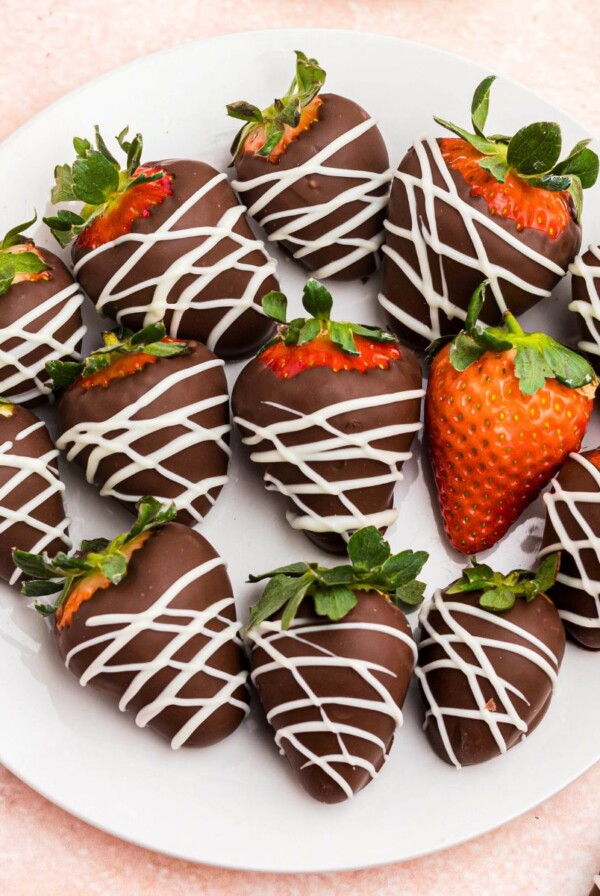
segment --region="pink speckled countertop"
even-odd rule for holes
[[[184,0],[170,4],[114,0],[82,3],[75,0],[0,0],[0,10],[5,25],[0,34],[2,69],[0,97],[0,140],[52,101],[85,81],[134,58],[177,43],[231,31],[291,26],[339,27],[387,33],[456,52],[518,80],[566,110],[592,130],[600,133],[600,107],[597,102],[600,72],[597,36],[600,26],[600,6],[593,0],[485,0],[367,0],[363,2],[303,0]],[[147,852],[97,831],[56,808],[0,767],[0,892],[9,896],[139,896],[181,896],[185,894],[308,896],[395,894],[402,896],[528,896],[586,896],[600,864],[600,769],[599,765],[553,799],[496,832],[465,845],[427,858],[368,871],[300,876],[249,874],[193,865]]]

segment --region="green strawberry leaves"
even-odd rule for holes
[[[408,550],[393,555],[387,542],[376,527],[370,526],[355,532],[348,542],[348,556],[351,563],[329,568],[321,567],[314,563],[295,563],[258,575],[250,575],[248,581],[254,583],[265,579],[269,580],[259,601],[250,608],[249,629],[271,618],[282,609],[281,625],[284,630],[288,629],[306,597],[312,598],[316,614],[337,622],[346,616],[359,600],[356,592],[376,590],[397,606],[417,606],[423,599],[425,584],[416,579],[428,558],[428,553]]]
[[[559,570],[560,557],[557,552],[546,556],[535,571],[517,569],[506,575],[493,571],[488,565],[478,563],[474,556],[471,560],[472,566],[464,569],[461,578],[445,590],[447,594],[454,594],[481,591],[479,602],[482,607],[493,612],[505,612],[515,605],[516,600],[520,598],[529,603],[541,594],[546,594],[555,582]]]
[[[4,295],[12,285],[18,274],[29,275],[36,275],[48,270],[48,266],[34,250],[33,242],[22,233],[37,221],[37,213],[31,220],[15,226],[8,231],[0,243],[0,296]]]

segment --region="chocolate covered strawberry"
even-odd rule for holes
[[[486,289],[485,283],[474,293],[464,331],[435,355],[431,365],[425,408],[425,421],[431,459],[446,533],[454,548],[468,554],[491,548],[506,532],[559,469],[570,453],[579,449],[590,418],[597,381],[591,366],[580,356],[542,333],[525,334],[511,313],[504,314],[504,327],[483,329],[477,325]]]
[[[227,386],[222,362],[201,343],[170,339],[162,324],[153,324],[133,335],[104,334],[104,346],[96,350],[81,364],[54,363],[49,366],[56,388],[64,390],[57,404],[62,433],[56,446],[66,452],[67,459],[76,461],[85,471],[87,481],[99,487],[101,494],[113,497],[132,510],[141,496],[148,494],[175,502],[179,521],[190,524],[200,522],[211,508],[227,479],[230,429]]]
[[[84,687],[88,683],[116,703],[121,711],[133,711],[137,726],[149,727],[170,740],[172,747],[210,745],[229,735],[241,722],[248,710],[245,663],[231,586],[223,561],[201,534],[172,521],[177,513],[174,507],[165,508],[153,498],[143,498],[138,506],[138,519],[131,530],[109,541],[103,538],[82,542],[80,551],[72,556],[60,553],[53,557],[15,550],[14,561],[32,579],[24,584],[22,593],[39,598],[60,592],[54,603],[36,602],[36,608],[45,616],[54,615],[54,631],[58,650],[66,665]]]
[[[232,147],[236,176],[233,186],[249,207],[248,213],[267,231],[269,240],[277,243],[317,277],[350,280],[368,276],[377,266],[379,249],[383,241],[383,222],[391,175],[387,150],[376,121],[354,101],[338,95],[320,93],[325,81],[325,72],[316,61],[297,51],[296,74],[286,95],[264,110],[244,101],[227,105],[228,115],[246,122],[236,136]]]
[[[556,576],[558,559],[556,554],[546,557],[535,574],[518,569],[505,576],[478,562],[464,570],[461,578],[425,603],[420,612],[421,637],[416,671],[426,711],[425,726],[429,741],[441,759],[458,767],[483,762],[502,754],[531,734],[543,718],[549,706],[565,649],[565,635],[557,610],[546,594]]]
[[[52,192],[52,203],[80,203],[77,212],[64,208],[45,220],[63,247],[73,241],[72,250],[76,276],[99,312],[134,330],[163,320],[170,336],[200,340],[222,357],[237,358],[251,354],[272,332],[272,324],[262,315],[259,302],[264,293],[277,288],[274,263],[265,253],[263,243],[255,238],[225,175],[201,161],[180,159],[143,163],[141,137],[138,133],[131,141],[126,140],[127,128],[116,138],[126,157],[124,168],[110,153],[96,127],[96,145],[75,137],[76,162],[55,168],[56,183]]]
[[[20,579],[20,572],[12,561],[12,549],[16,547],[26,551],[40,552],[45,550],[52,552],[68,549],[71,545],[68,535],[68,523],[63,506],[64,484],[60,481],[57,465],[58,452],[53,445],[45,425],[30,411],[0,397],[0,577],[13,585]]]
[[[34,406],[50,399],[52,395],[52,385],[45,369],[46,361],[78,357],[85,328],[82,323],[81,309],[83,297],[76,282],[61,260],[47,249],[39,247],[23,233],[36,221],[35,215],[32,220],[16,226],[0,242],[0,394],[20,404]]]
[[[309,795],[331,804],[352,797],[377,775],[390,751],[396,729],[402,724],[402,708],[417,655],[410,627],[400,606],[420,604],[425,585],[415,579],[429,555],[408,550],[392,555],[389,546],[373,526],[353,534],[347,547],[351,564],[326,569],[314,563],[295,563],[249,579],[254,582],[270,579],[260,600],[251,609],[247,635],[251,645],[252,680],[257,688],[267,719],[275,731],[275,740]]]
[[[577,317],[581,337],[578,348],[587,355],[596,372],[600,372],[600,246],[590,245],[587,251],[577,257],[570,267],[572,275],[572,301],[568,307]]]
[[[318,281],[310,280],[304,288],[303,305],[311,317],[286,321],[287,300],[281,293],[271,293],[262,301],[265,312],[279,322],[278,335],[243,369],[234,388],[232,400],[235,421],[241,429],[244,443],[251,449],[250,458],[262,468],[265,487],[286,497],[290,508],[286,518],[293,528],[303,531],[325,550],[345,553],[349,533],[371,524],[383,530],[394,522],[398,512],[393,508],[394,485],[402,478],[401,465],[409,458],[413,437],[420,428],[421,372],[414,354],[400,347],[394,337],[374,327],[331,321],[332,297]]]
[[[412,146],[400,164],[393,181],[386,227],[381,303],[395,332],[411,346],[420,348],[441,335],[456,333],[462,326],[472,292],[483,279],[489,279],[493,299],[483,313],[484,322],[496,325],[507,308],[519,315],[551,293],[578,252],[581,242],[582,191],[595,183],[598,173],[598,158],[583,139],[559,162],[562,142],[560,126],[554,122],[538,122],[521,128],[514,136],[484,134],[489,104],[489,92],[495,77],[485,78],[476,88],[471,107],[472,133],[436,117],[435,121],[458,136],[420,139]]]

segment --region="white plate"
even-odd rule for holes
[[[403,860],[449,846],[478,835],[520,814],[560,789],[600,758],[600,714],[596,711],[600,689],[600,657],[568,646],[556,699],[539,731],[500,760],[458,772],[434,756],[420,728],[420,709],[414,691],[407,701],[405,723],[382,775],[352,802],[329,807],[315,802],[297,785],[256,711],[228,741],[207,750],[173,751],[150,731],[144,731],[64,670],[43,622],[16,593],[3,585],[0,592],[0,760],[37,791],[91,824],[146,847],[191,860],[242,869],[281,871],[325,871]],[[0,146],[0,163],[10,174],[10,191],[2,191],[0,222],[5,229],[29,217],[33,206],[44,212],[54,165],[72,159],[72,135],[90,136],[97,122],[107,138],[127,124],[145,135],[145,158],[197,157],[224,169],[236,123],[224,117],[224,103],[243,98],[264,106],[283,90],[291,78],[294,48],[319,58],[328,71],[327,89],[353,97],[379,119],[394,165],[417,134],[433,130],[432,113],[466,125],[472,91],[486,71],[475,64],[432,49],[380,36],[330,31],[289,31],[234,35],[186,45],[138,61],[74,92],[41,114]],[[321,559],[305,537],[286,528],[279,500],[265,492],[235,440],[230,482],[201,530],[227,559],[242,614],[258,592],[244,583],[248,573],[300,558]],[[432,507],[419,446],[397,494],[402,507],[399,521],[390,533],[393,546],[428,550],[432,556],[424,572],[431,586],[446,584],[457,572],[461,559],[447,550]],[[502,78],[493,88],[490,121],[492,129],[510,133],[529,120],[559,119],[568,146],[587,134],[576,122],[524,89]],[[79,469],[64,469],[73,538],[113,535],[131,525],[130,515],[83,484]],[[537,502],[490,557],[503,569],[529,564],[539,543],[541,501]],[[363,285],[332,286],[338,313],[347,319],[376,320],[376,281]],[[586,194],[585,240],[600,240],[600,190]],[[288,261],[280,260],[280,279],[296,306],[304,276]],[[567,297],[564,283],[558,300],[548,300],[545,307],[555,313]],[[100,327],[91,310],[92,346]],[[41,227],[36,232],[46,245],[57,248]],[[230,365],[232,380],[241,365]]]

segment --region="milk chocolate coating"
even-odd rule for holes
[[[301,167],[343,134],[370,118],[369,114],[352,100],[333,94],[323,94],[317,122],[290,144],[275,163],[249,152],[238,155],[235,164],[236,177],[241,181],[249,181],[272,172],[274,167],[286,171]],[[334,201],[343,192],[362,183],[366,179],[313,174],[297,179],[292,186],[281,191],[257,216],[258,224],[269,215]],[[331,155],[324,163],[327,167],[381,173],[389,169],[389,156],[379,128],[375,126]],[[365,209],[365,203],[357,200],[341,204],[325,217],[294,233],[296,238],[313,241],[325,236]],[[314,271],[350,254],[353,250],[336,237],[332,237],[326,246],[297,260],[309,271]],[[372,252],[331,276],[335,280],[353,280],[366,277],[377,268],[379,252]],[[377,213],[344,235],[343,239],[357,239],[372,240],[382,233],[385,209]],[[253,188],[243,193],[244,202],[249,208],[272,186],[271,182]],[[278,221],[265,221],[263,226],[269,235],[284,224],[294,221],[298,216],[292,214]],[[299,247],[287,239],[277,243],[292,255]],[[384,196],[390,187],[386,184],[372,191],[373,196]]]
[[[134,451],[146,458],[185,436],[189,431],[187,423],[195,423],[208,430],[228,425],[229,413],[227,400],[189,415],[188,405],[218,396],[227,396],[227,386],[222,363],[184,378],[185,371],[197,364],[216,359],[205,346],[190,340],[188,353],[162,358],[127,377],[110,380],[107,386],[96,386],[85,390],[75,384],[65,391],[57,405],[62,433],[80,423],[93,424],[106,421],[100,433],[90,432],[87,445],[74,458],[85,471],[92,450],[103,442],[108,452],[99,463],[93,475],[93,483],[100,488],[114,475],[131,464],[132,460],[115,446],[113,451],[104,439],[124,431],[113,423],[114,416],[134,403],[166,378],[180,371],[183,376],[154,402],[136,412],[132,420],[146,420],[181,409],[181,424],[158,426],[132,443]],[[170,472],[194,483],[215,477],[225,476],[229,457],[213,438],[203,440],[200,435],[189,447],[173,448],[172,453],[160,458],[161,466]],[[136,501],[142,496],[151,495],[166,501],[177,500],[184,490],[184,486],[165,474],[153,463],[147,469],[141,466],[118,483],[118,491],[131,496],[131,500],[121,499],[124,505],[134,513]],[[202,518],[213,506],[207,495],[200,495],[191,504]],[[177,521],[192,524],[197,520],[184,508],[180,508]],[[215,499],[223,486],[215,486],[207,494]],[[70,440],[65,449],[68,453],[74,443]],[[228,433],[223,438],[228,442]]]
[[[388,626],[412,637],[410,627],[403,613],[380,594],[371,591],[359,593],[357,605],[343,618],[339,626],[315,614],[310,597],[304,601],[298,615],[309,624],[318,626],[316,631],[302,634],[302,640],[293,637],[293,629],[276,640],[277,649],[286,657],[313,657],[334,656],[373,663],[392,674],[373,669],[372,676],[386,688],[399,709],[403,707],[414,663],[413,653],[409,645],[384,632],[365,629],[344,629],[346,623]],[[379,745],[351,734],[336,735],[330,731],[308,731],[296,735],[304,748],[320,757],[338,756],[341,751],[340,737],[350,756],[360,758],[373,765],[377,771],[383,766],[393,742],[396,725],[390,716],[370,709],[353,706],[352,700],[382,700],[381,695],[355,670],[347,666],[302,666],[298,670],[309,691],[324,704],[292,709],[273,715],[272,723],[275,733],[290,725],[318,723],[325,719],[334,727],[341,724],[356,727],[381,739],[385,745],[385,751]],[[283,736],[280,745],[304,789],[317,800],[328,803],[340,802],[348,798],[339,784],[318,764],[307,762],[307,756]],[[255,683],[266,715],[281,704],[307,698],[307,692],[289,668],[282,666],[259,675]],[[372,780],[368,769],[348,762],[336,761],[331,764],[356,794]],[[272,660],[263,647],[257,646],[252,650],[251,663],[253,673]]]
[[[490,263],[503,268],[537,288],[551,291],[562,278],[536,262],[476,221],[475,228],[481,239]],[[563,232],[553,239],[544,232],[528,228],[517,231],[515,220],[494,216],[494,222],[521,244],[548,258],[565,270],[576,255],[581,245],[581,227],[572,217]],[[442,294],[442,270],[451,302],[466,311],[473,293],[486,276],[479,265],[471,268],[448,257],[440,257],[428,245],[427,252],[434,289]],[[382,294],[419,323],[431,325],[430,309],[420,288],[411,281],[392,258],[384,252]],[[437,197],[434,202],[437,236],[442,244],[475,258],[477,254],[460,212]],[[391,224],[410,231],[414,222],[405,185],[395,176],[392,185],[388,215]],[[506,306],[518,317],[538,302],[540,298],[501,278],[500,283]],[[388,230],[385,245],[400,255],[413,269],[420,271],[420,266],[413,242]],[[448,168],[460,198],[483,215],[490,216],[489,208],[484,198],[471,196],[469,186],[460,171]],[[413,348],[425,349],[429,341],[390,315],[389,326],[401,339]],[[415,149],[411,147],[399,165],[399,171],[417,178],[423,174]],[[502,315],[491,295],[484,305],[480,318],[487,324],[499,324]],[[463,321],[458,318],[449,319],[440,309],[440,335],[455,334],[463,328]],[[443,178],[428,146],[423,144],[432,168],[434,185],[446,190]],[[416,214],[421,222],[427,222],[423,190],[416,189]]]
[[[0,297],[0,350],[1,356],[0,385],[0,395],[6,398],[14,398],[24,406],[33,407],[47,402],[51,396],[52,384],[44,368],[45,361],[53,358],[59,360],[74,360],[70,351],[56,354],[56,344],[66,346],[82,326],[81,308],[84,296],[79,292],[76,299],[69,297],[38,315],[34,312],[52,297],[74,284],[74,278],[61,260],[49,250],[40,248],[41,259],[48,265],[49,279],[25,280],[13,283],[5,294]],[[57,326],[57,320],[70,303],[74,310]],[[5,356],[13,356],[18,353],[20,360],[20,369],[16,368]],[[5,385],[18,371],[23,379],[13,386]],[[24,330],[24,336],[10,335],[8,330]],[[81,348],[81,337],[73,347],[75,352],[79,352]],[[33,390],[37,395],[25,400],[22,396]],[[21,354],[24,345],[29,349],[25,354]],[[23,324],[23,318],[29,316],[30,320]],[[32,372],[37,365],[39,372]],[[25,372],[31,369],[31,377]]]
[[[126,576],[120,583],[95,592],[92,597],[81,604],[67,627],[54,626],[59,655],[66,661],[70,651],[82,644],[111,634],[116,635],[125,623],[112,622],[90,627],[93,618],[109,614],[138,614],[148,609],[187,572],[218,556],[213,547],[197,532],[179,524],[170,523],[153,533],[147,542],[132,554]],[[145,664],[150,664],[179,635],[172,629],[174,625],[185,627],[193,621],[191,616],[169,614],[169,610],[187,610],[201,612],[218,601],[233,595],[231,585],[223,564],[177,590],[158,620],[172,630],[158,631],[146,625],[103,665],[103,670],[88,683],[117,704]],[[209,651],[203,662],[188,680],[174,688],[167,705],[148,721],[148,726],[171,741],[199,710],[198,701],[216,696],[226,684],[222,674],[234,676],[243,671],[245,662],[241,644],[231,637],[213,653]],[[232,603],[209,620],[201,631],[181,639],[181,645],[156,670],[131,698],[126,708],[136,714],[161,696],[187,667],[212,641],[211,632],[219,632],[227,628],[224,619],[235,620],[235,610]],[[245,717],[244,709],[226,701],[190,732],[184,746],[210,746],[231,734]],[[87,646],[71,657],[68,667],[79,679],[107,647],[109,640]],[[247,688],[241,683],[229,698],[248,704]],[[105,671],[112,665],[135,667],[114,672]],[[175,705],[174,699],[182,700],[182,705]]]
[[[419,363],[411,351],[402,348],[400,359],[391,361],[387,370],[376,368],[365,371],[340,371],[336,373],[325,367],[315,367],[287,379],[281,378],[264,364],[260,355],[245,367],[238,378],[232,394],[233,413],[244,437],[249,431],[238,421],[239,417],[261,427],[297,418],[298,414],[311,414],[329,405],[365,396],[373,396],[371,407],[330,417],[330,422],[343,433],[356,433],[384,425],[386,418],[393,424],[414,422],[419,420],[421,398],[416,398],[381,406],[376,399],[389,393],[420,389],[422,381]],[[388,465],[369,457],[365,451],[365,458],[316,462],[309,464],[315,472],[330,482],[377,476],[388,472]],[[351,501],[364,514],[371,514],[393,507],[394,482],[345,490]],[[336,494],[301,495],[302,501],[319,516],[348,515],[348,509]],[[307,483],[311,481],[295,464],[284,462],[265,465],[263,476],[272,475],[285,485]],[[278,436],[285,445],[297,445],[331,438],[331,432],[320,425]],[[338,533],[305,531],[307,537],[324,550],[345,555],[347,542]],[[396,452],[409,452],[415,432],[408,432],[372,442],[375,447]],[[271,444],[265,439],[250,448],[253,453],[268,450]],[[295,414],[270,406],[269,401],[294,410]],[[289,508],[297,509],[290,499]]]
[[[539,666],[518,654],[481,643],[487,638],[525,647],[554,665],[538,647],[517,634],[494,625],[497,616],[541,640],[554,653],[560,668],[565,646],[564,630],[555,607],[548,598],[538,595],[531,603],[518,597],[512,609],[500,614],[489,611],[482,617],[458,613],[459,624],[475,638],[498,675],[517,690],[508,692],[519,715],[527,724],[527,737],[533,732],[545,715],[552,697],[551,679]],[[443,715],[450,743],[461,766],[485,762],[502,754],[487,722],[483,720]],[[438,668],[427,672],[426,680],[439,707],[476,711],[478,707],[471,685],[463,672],[457,668]],[[446,651],[437,643],[422,645],[429,634],[422,629],[418,667],[449,659]],[[432,714],[427,720],[426,731],[429,742],[438,756],[446,762],[451,762],[443,742],[438,721]],[[484,698],[494,712],[503,713],[503,700],[484,673],[476,677]],[[499,722],[499,731],[509,749],[521,741],[523,734],[512,722]],[[458,638],[451,645],[458,655],[476,668],[480,668],[480,661],[465,641]],[[444,595],[445,600],[478,607],[481,592]],[[431,609],[428,622],[438,635],[448,635],[450,629],[437,609]],[[421,687],[425,708],[429,710],[429,703]]]
[[[27,458],[40,459],[55,449],[46,428],[31,411],[15,405],[11,416],[0,415],[0,461],[0,491],[4,494],[0,501],[0,577],[9,582],[16,568],[10,555],[14,548],[29,552],[37,552],[40,541],[46,534],[34,525],[36,520],[46,526],[57,529],[55,539],[44,540],[44,548],[51,556],[67,548],[66,540],[61,537],[61,531],[67,534],[64,510],[55,459],[44,467],[56,481],[56,489],[52,490],[47,480],[36,471],[27,471]],[[21,471],[27,472],[25,477],[11,488],[10,481],[19,477]],[[23,437],[23,433],[33,426],[37,427]],[[38,504],[38,498],[45,493],[46,497]]]
[[[153,234],[191,197],[219,173],[205,162],[189,160],[167,160],[147,164],[163,168],[173,176],[172,187],[173,193],[151,209],[149,216],[135,218],[131,234]],[[170,335],[207,342],[212,331],[231,307],[185,310],[178,324],[173,322],[179,297],[197,281],[198,277],[213,276],[209,271],[208,275],[187,273],[173,278],[168,294],[169,308],[163,317]],[[205,235],[161,240],[146,251],[116,288],[119,293],[151,279],[161,278],[178,259],[198,248],[209,238]],[[216,343],[215,353],[224,358],[243,358],[255,351],[273,332],[273,322],[257,311],[249,307],[226,330]],[[139,248],[140,244],[133,240],[126,240],[100,253],[79,269],[78,280],[93,302],[97,303],[103,290],[114,275]],[[172,227],[172,231],[185,229],[217,226],[224,212],[239,205],[234,193],[227,180],[222,180],[185,212]],[[135,332],[143,327],[146,312],[152,301],[156,287],[149,285],[129,295],[106,303],[101,311]],[[209,302],[241,298],[253,276],[252,271],[238,269],[231,264],[196,295],[195,301]],[[195,267],[210,268],[239,247],[232,239],[225,237],[194,263]],[[277,279],[271,274],[263,280],[258,276],[255,288],[254,303],[257,307],[266,293],[279,288]],[[254,249],[239,258],[241,264],[262,267],[268,263],[268,257],[264,251]],[[233,232],[247,239],[256,240],[243,214],[233,228]],[[75,241],[73,248],[73,258],[76,263],[91,251],[82,250]]]
[[[595,351],[590,350],[584,353],[598,374],[600,370],[600,316],[595,309],[600,299],[600,262],[596,254],[588,249],[576,263],[594,270],[596,272],[592,276],[592,292],[583,276],[572,270],[572,295],[573,301],[581,301],[588,305],[592,315],[586,318],[580,313],[575,311],[582,340],[595,346]]]
[[[600,582],[600,562],[598,558],[600,551],[600,503],[580,500],[576,502],[578,511],[588,528],[586,532],[564,501],[555,502],[558,516],[570,538],[576,541],[587,541],[592,533],[596,540],[596,550],[592,547],[579,549],[579,560],[591,582]],[[564,575],[582,581],[581,571],[573,554],[562,548],[559,578],[548,592],[558,609],[593,619],[598,619],[597,605],[594,597],[576,583],[568,583],[561,580]],[[563,492],[589,493],[591,497],[598,495],[600,488],[593,475],[571,456],[566,461],[555,480]],[[590,649],[600,650],[600,624],[592,629],[563,619],[567,632],[579,644]],[[543,537],[542,548],[562,542],[548,514]],[[598,449],[580,453],[585,458],[598,457]],[[555,487],[547,496],[552,497]]]

